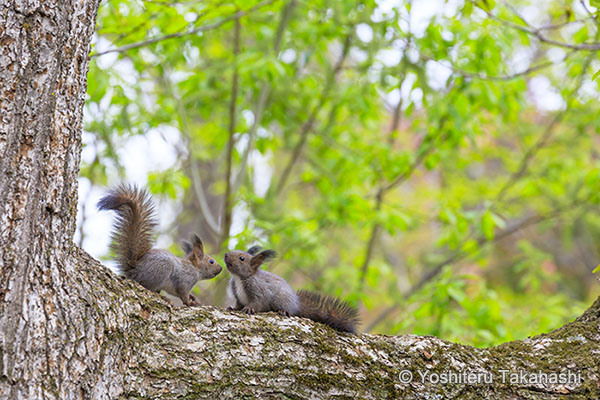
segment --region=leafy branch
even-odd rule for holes
[[[556,218],[583,205],[586,205],[586,201],[576,200],[570,204],[555,209],[545,214],[536,214],[498,232],[491,241],[485,235],[481,235],[474,240],[479,250],[491,244],[497,243],[525,229]],[[472,255],[472,253],[461,249],[452,254],[423,274],[421,278],[404,293],[401,295],[401,299],[406,301],[410,298],[428,283],[441,273],[444,267],[451,264],[462,260]],[[374,318],[364,330],[364,332],[370,332],[381,323],[388,318],[399,308],[400,304],[396,302],[384,310],[375,318]]]
[[[99,57],[111,53],[122,53],[134,49],[147,46],[159,42],[166,40],[188,36],[218,28],[229,22],[238,20],[240,18],[256,11],[266,6],[273,4],[274,0],[266,0],[245,11],[239,11],[232,15],[214,23],[202,26],[183,32],[178,32],[157,37],[134,43],[120,47],[92,54],[91,57]]]
[[[559,47],[580,51],[595,51],[600,50],[600,43],[596,42],[575,44],[552,39],[542,33],[546,30],[559,28],[561,25],[548,26],[542,27],[533,27],[525,18],[521,16],[513,9],[513,11],[518,18],[522,21],[524,25],[515,23],[497,16],[485,7],[480,7],[488,16],[490,18],[508,27],[525,33],[538,39],[540,42]]]
[[[300,156],[305,145],[307,139],[315,124],[317,114],[323,107],[339,73],[342,69],[343,64],[349,52],[352,39],[352,26],[345,38],[341,54],[330,74],[320,95],[318,103],[312,110],[308,118],[301,127],[300,138],[293,151],[291,157],[286,165],[282,174],[276,186],[276,194],[279,195],[283,189],[295,164]]]

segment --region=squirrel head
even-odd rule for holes
[[[201,272],[201,279],[210,279],[216,276],[222,271],[222,267],[214,258],[209,255],[204,253],[203,244],[201,239],[195,232],[191,237],[191,243],[186,241],[182,242],[182,247],[186,255],[186,259],[191,262],[193,266]]]
[[[276,257],[277,253],[272,250],[263,250],[262,252],[260,247],[254,246],[246,252],[242,251],[232,251],[225,254],[225,260],[226,266],[232,275],[236,275],[243,279],[254,274],[263,263]]]

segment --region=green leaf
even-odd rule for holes
[[[592,77],[592,81],[596,79],[600,74],[600,69],[598,70],[594,73]]]
[[[491,11],[494,9],[495,5],[495,0],[479,0],[481,1],[477,1],[476,5],[480,8],[487,11]]]
[[[481,225],[482,231],[487,240],[493,240],[494,236],[494,231],[496,224],[493,216],[491,212],[488,210],[483,215],[481,219]]]
[[[600,272],[600,265],[599,265],[591,272],[594,273]]]

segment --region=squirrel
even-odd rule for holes
[[[317,322],[323,323],[339,331],[355,333],[358,322],[358,311],[345,302],[334,297],[323,295],[319,293],[302,290],[295,292],[283,278],[259,268],[263,263],[276,257],[277,253],[272,250],[262,250],[260,246],[255,246],[246,251],[232,251],[225,254],[225,264],[232,276],[227,289],[228,297],[234,305],[228,309],[235,310],[241,310],[247,314],[274,311],[284,316],[297,316],[307,318]]]
[[[111,249],[116,256],[119,271],[127,277],[139,283],[146,288],[159,294],[161,290],[180,298],[186,306],[200,305],[199,301],[189,292],[199,280],[210,279],[219,274],[223,270],[220,264],[212,257],[204,252],[202,240],[196,233],[191,236],[191,243],[184,241],[182,247],[185,253],[185,258],[180,258],[165,250],[152,248],[155,231],[157,224],[154,206],[150,197],[145,189],[138,189],[135,185],[131,186],[122,184],[98,201],[97,206],[99,210],[115,210],[117,214],[111,237]]]

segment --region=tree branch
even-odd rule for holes
[[[221,235],[221,229],[218,222],[213,215],[213,213],[210,209],[203,186],[197,163],[192,154],[189,153],[189,145],[184,147],[176,142],[175,146],[178,150],[178,154],[185,154],[187,150],[190,165],[190,169],[192,176],[192,182],[195,194],[198,200],[203,218],[211,232],[218,237]],[[172,90],[172,86],[166,73],[163,73],[160,77],[160,83],[169,94],[175,99],[180,122],[179,130],[190,142],[192,137],[188,119],[187,112],[179,95]]]
[[[554,128],[562,119],[566,111],[557,113],[552,119],[536,143],[527,150],[519,163],[519,167],[511,175],[506,183],[501,188],[496,197],[496,202],[502,201],[508,190],[510,188],[525,174],[531,161],[537,152],[543,148],[551,138]]]
[[[382,225],[376,219],[373,223],[365,251],[365,256],[360,270],[359,281],[359,291],[362,291],[375,245]],[[401,95],[393,111],[392,123],[389,130],[388,139],[388,143],[391,150],[395,142],[395,136],[399,130],[402,113],[403,99]],[[412,36],[408,36],[403,53],[401,67],[399,72],[400,80],[398,87],[401,88],[404,82],[408,65],[406,54],[407,49],[412,46],[411,40]],[[384,182],[378,189],[375,199],[374,213],[377,215],[382,208],[384,197],[387,192],[386,186]],[[410,32],[410,22],[408,31]]]
[[[522,158],[516,171],[512,173],[510,178],[502,187],[496,196],[494,204],[491,208],[494,209],[496,204],[503,200],[510,187],[511,187],[525,174],[531,161],[537,152],[544,147],[551,137],[554,128],[562,119],[569,109],[568,107],[555,115],[544,131],[544,132],[535,144],[527,150]],[[403,298],[408,298],[425,284],[439,274],[444,266],[459,259],[463,259],[466,255],[459,252],[450,256],[445,260],[426,273],[417,284],[412,287]],[[586,59],[584,67],[577,84],[572,93],[574,97],[581,87],[586,72],[591,62],[594,58],[594,54],[590,54]],[[368,332],[387,317],[398,306],[392,305],[381,313],[369,326]],[[481,240],[485,241],[485,237],[480,237],[477,243],[481,246]],[[494,241],[499,240],[499,235],[502,239],[502,232],[496,237]],[[402,174],[394,182],[403,176]],[[597,35],[600,35],[600,31]]]
[[[574,209],[585,203],[585,201],[575,201],[570,204],[563,207],[557,208],[546,214],[538,214],[525,219],[497,233],[492,240],[487,240],[486,236],[480,236],[475,240],[479,249],[491,244],[496,243],[524,229],[538,224],[558,217],[564,213]],[[439,274],[446,265],[462,260],[473,254],[460,250],[455,252],[434,266],[423,275],[418,282],[411,286],[409,290],[401,295],[402,300],[407,300],[411,297]],[[365,328],[365,332],[370,332],[377,326],[391,315],[400,305],[396,303],[387,308],[381,313]]]
[[[107,54],[116,52],[121,53],[129,50],[146,46],[151,44],[170,39],[183,37],[218,28],[228,22],[236,20],[253,12],[271,4],[275,1],[273,0],[266,0],[245,11],[239,11],[231,16],[227,17],[220,21],[210,24],[195,28],[189,31],[175,33],[149,39],[143,41],[130,44],[125,46],[96,53],[91,55],[90,57],[98,57]]]
[[[285,185],[293,167],[297,161],[304,147],[309,134],[313,129],[317,114],[321,109],[326,101],[330,91],[334,84],[338,73],[341,69],[350,49],[351,42],[353,31],[352,33],[352,28],[345,38],[341,54],[338,60],[329,75],[317,104],[312,110],[307,121],[302,126],[300,134],[300,139],[294,149],[291,157],[286,166],[276,187],[276,195],[279,195],[283,189]]]
[[[596,25],[598,25],[598,19],[594,13],[589,9],[584,0],[580,0],[580,3],[585,10],[588,15],[589,15],[589,19],[593,20]]]
[[[530,162],[538,151],[550,140],[554,128],[562,119],[569,108],[566,109],[555,115],[539,139],[525,154],[521,160],[518,168],[511,176],[507,182],[500,190],[494,202],[496,204],[503,199],[509,188],[513,185],[525,174]],[[446,259],[425,274],[403,297],[404,299],[408,298],[439,274],[444,266],[461,259],[469,255],[462,252],[457,252]],[[366,331],[370,331],[396,309],[397,305],[394,304],[380,314],[369,326]],[[482,236],[477,239],[477,244],[480,246],[497,241],[515,232],[511,230],[507,230],[496,235],[493,241],[486,241],[486,238]],[[579,90],[583,82],[583,78],[594,56],[591,53],[587,58],[581,75],[575,88],[572,92],[573,97]],[[402,174],[391,183],[395,184],[410,175]],[[530,223],[526,223],[524,227],[530,225]],[[413,166],[418,165],[413,162]],[[600,35],[600,31],[597,35]]]
[[[491,398],[571,399],[598,398],[597,360],[593,355],[600,349],[599,331],[600,298],[576,321],[550,333],[483,349],[447,342],[432,336],[389,336],[364,334],[356,335],[339,334],[331,329],[303,318],[278,316],[274,312],[250,316],[213,307],[191,307],[176,309],[169,307],[156,295],[127,280],[119,280],[92,259],[77,268],[86,279],[76,277],[92,290],[85,297],[85,302],[98,303],[98,307],[76,306],[85,310],[84,317],[101,327],[85,338],[87,345],[102,343],[99,353],[93,352],[87,357],[87,364],[97,366],[93,375],[100,381],[90,387],[95,391],[106,384],[118,396],[131,398],[144,397],[172,399],[179,398],[280,398],[301,399],[350,398],[371,399],[398,398],[409,400],[428,398],[452,399],[461,398]],[[572,372],[578,376],[567,383],[502,382],[502,374],[541,374]],[[482,384],[462,383],[443,385],[420,377],[433,372],[492,376],[494,382]],[[106,382],[115,377],[108,375],[106,369],[124,371],[110,387]],[[120,293],[121,301],[114,303],[114,293]],[[111,311],[106,315],[100,312],[106,308]]]
[[[517,170],[513,172],[506,183],[502,187],[498,193],[495,202],[501,201],[509,190],[526,172],[531,161],[540,150],[545,147],[552,137],[554,129],[558,123],[562,121],[562,120],[569,110],[568,101],[567,103],[567,107],[563,110],[555,114],[536,143],[527,150],[520,161]],[[584,78],[591,63],[595,56],[594,54],[590,54],[586,59],[583,68],[576,85],[572,91],[570,97],[575,97],[577,93],[583,84]],[[600,36],[600,31],[596,34]]]
[[[378,222],[374,222],[370,234],[366,249],[364,260],[361,266],[359,281],[359,288],[362,290],[372,256],[374,247],[382,225]],[[394,141],[396,132],[398,131],[401,119],[403,100],[401,95],[400,98],[394,110],[392,123],[388,138],[388,142],[392,148]],[[377,191],[374,210],[376,214],[382,209],[384,195],[387,191],[385,185],[382,185]],[[406,63],[403,63],[402,71],[400,75],[402,76],[399,87],[401,87],[404,80],[406,69]]]
[[[475,79],[487,81],[509,81],[520,77],[525,76],[561,63],[566,61],[570,57],[578,51],[576,50],[571,50],[564,55],[560,61],[549,61],[534,65],[523,70],[509,74],[503,75],[497,75],[495,76],[469,72],[459,68],[450,63],[446,64],[441,61],[423,53],[416,47],[412,45],[412,48],[418,52],[419,56],[422,60],[434,62],[450,70],[457,75],[470,79]]]
[[[192,184],[197,198],[200,205],[200,209],[207,224],[210,229],[217,237],[221,235],[221,228],[218,222],[214,218],[207,201],[206,196],[204,192],[202,181],[200,174],[198,170],[199,168],[193,156],[190,156],[190,169],[192,176]]]
[[[229,137],[227,145],[225,182],[226,186],[224,197],[223,214],[223,222],[220,242],[217,248],[221,249],[222,245],[228,240],[232,217],[232,166],[233,160],[234,138],[236,123],[236,106],[238,94],[238,56],[240,52],[240,33],[241,27],[240,18],[235,19],[234,40],[234,56],[233,65],[234,71],[233,73],[231,98],[229,108]]]
[[[548,28],[537,28],[531,27],[524,18],[518,16],[526,25],[526,26],[515,23],[501,18],[497,16],[490,11],[480,7],[488,16],[490,18],[506,26],[520,31],[537,38],[541,42],[555,46],[580,51],[595,51],[600,50],[600,43],[596,42],[590,43],[574,44],[551,39],[542,34],[541,31]]]
[[[248,142],[247,147],[242,156],[241,164],[234,183],[234,192],[240,186],[247,166],[249,156],[253,148],[254,139],[258,128],[260,125],[270,90],[269,82],[264,81],[260,90],[256,107],[254,111],[254,119],[251,127],[248,133]],[[297,2],[297,0],[291,0],[282,10],[281,18],[275,37],[273,51],[276,56],[279,53],[284,34]]]

